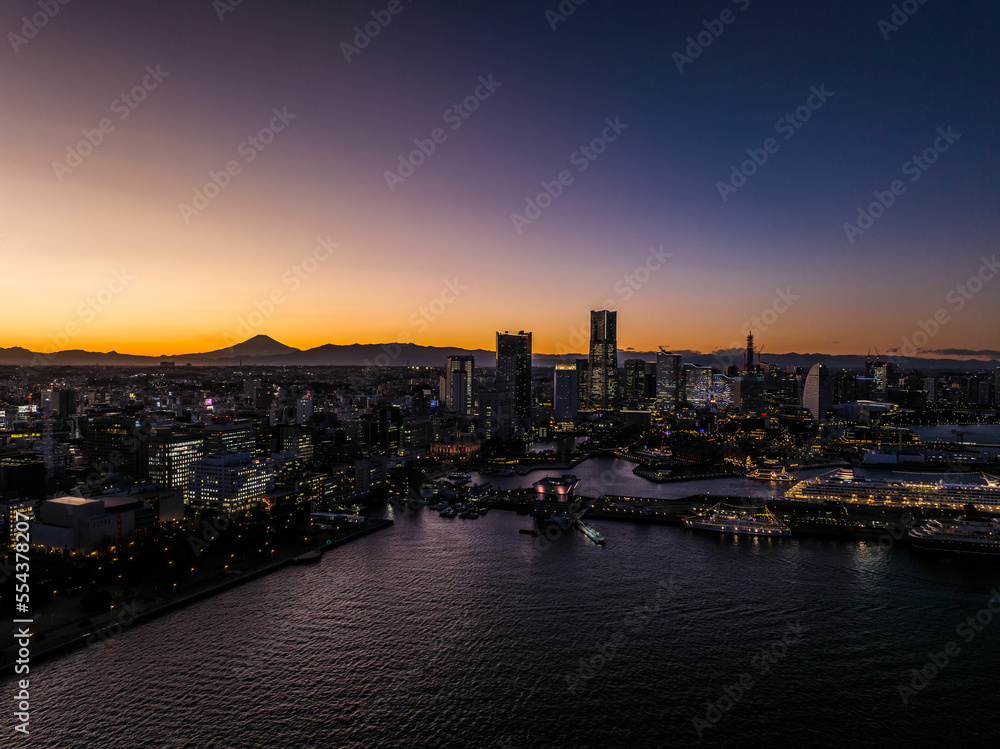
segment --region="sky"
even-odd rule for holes
[[[0,346],[168,354],[213,350],[263,333],[291,346],[406,341],[429,345],[492,349],[496,330],[531,330],[536,353],[585,352],[590,309],[617,309],[620,348],[711,351],[741,345],[750,328],[766,352],[996,354],[1000,346],[1000,215],[994,198],[1000,191],[1000,8],[994,2],[767,2],[760,0],[653,3],[603,0],[493,3],[354,0],[281,4],[261,0],[9,2],[0,7],[0,245]]]

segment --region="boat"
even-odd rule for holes
[[[442,501],[430,507],[432,510],[440,512],[446,509],[449,505],[447,501]]]
[[[476,508],[480,516],[485,515],[489,512],[489,508],[487,507],[479,507],[481,508]]]
[[[584,534],[591,540],[598,545],[606,545],[606,539],[595,529],[579,520],[578,519],[577,525]]]
[[[321,549],[315,549],[305,553],[291,560],[291,563],[297,565],[312,564],[320,561],[323,553]]]
[[[454,507],[449,507],[439,513],[440,517],[447,518],[453,518],[458,515],[458,511]]]
[[[785,467],[781,465],[780,470],[773,469],[769,470],[759,467],[747,475],[747,478],[751,479],[774,482],[793,482],[796,480],[794,475],[787,473]]]
[[[459,517],[463,519],[479,519],[479,513],[473,509],[461,513]]]
[[[454,472],[447,474],[447,479],[454,484],[462,485],[471,482],[471,477],[468,473],[458,472]]]
[[[792,532],[765,508],[750,509],[746,508],[731,508],[719,503],[702,514],[683,519],[684,525],[690,528],[743,535],[764,536],[789,536]]]
[[[500,477],[512,477],[516,475],[516,470],[507,468],[509,469],[502,469],[497,471],[496,475]]]
[[[972,503],[963,506],[963,515],[950,520],[932,519],[920,526],[909,530],[908,537],[913,547],[917,549],[962,554],[1000,554],[1000,518],[984,518]]]
[[[993,476],[986,476],[982,484],[947,484],[942,480],[935,482],[922,482],[882,479],[871,479],[856,476],[852,469],[842,469],[798,482],[784,495],[788,499],[815,502],[834,502],[859,504],[876,507],[913,507],[923,509],[962,510],[965,504],[974,504],[977,508],[1000,510],[1000,483]]]

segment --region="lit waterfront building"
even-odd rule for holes
[[[190,487],[191,470],[194,463],[205,457],[203,437],[196,434],[176,434],[153,438],[149,447],[149,478],[151,482],[183,491],[185,501],[190,501]]]
[[[250,452],[237,453],[223,453],[205,458],[193,464],[190,491],[190,502],[196,506],[207,507],[229,514],[245,513],[256,502],[262,501],[266,492],[273,488],[274,471],[272,460],[255,460]]]

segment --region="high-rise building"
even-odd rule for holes
[[[576,359],[577,383],[578,387],[577,394],[577,411],[589,409],[589,359]]]
[[[627,359],[624,363],[624,397],[626,401],[633,402],[645,400],[646,392],[645,361],[638,359]]]
[[[890,388],[896,387],[898,375],[898,366],[893,363],[881,361],[868,361],[866,364],[866,376],[874,380],[874,389],[873,396],[884,401],[888,396],[888,392]]]
[[[516,334],[497,332],[497,352],[496,385],[498,390],[505,389],[513,394],[513,425],[515,433],[519,435],[530,434],[530,413],[532,402],[531,361],[532,354],[531,333],[522,331]]]
[[[577,365],[573,365],[557,365],[554,373],[553,404],[553,410],[556,418],[562,420],[574,419],[577,415],[578,384],[577,375]]]
[[[657,354],[656,371],[656,409],[662,413],[671,414],[676,411],[681,401],[681,378],[682,356],[661,351]]]
[[[594,409],[603,410],[614,408],[617,396],[617,312],[605,310],[591,312],[591,331],[589,364],[591,405]]]
[[[484,440],[498,439],[503,441],[511,439],[513,428],[513,393],[508,390],[498,390],[494,391],[482,391],[479,395],[479,426],[478,435]]]
[[[994,406],[1000,407],[1000,367],[995,369],[994,380]]]
[[[803,394],[803,407],[809,410],[817,421],[825,420],[827,412],[833,408],[833,378],[828,368],[823,363],[816,363],[810,370],[807,376]]]
[[[472,416],[475,412],[475,397],[474,356],[454,356],[447,359],[445,370],[445,407],[464,416]]]
[[[156,437],[150,441],[149,452],[149,479],[154,483],[182,491],[186,503],[190,501],[190,490],[189,486],[193,464],[205,456],[203,436],[196,434],[172,434]]]
[[[224,453],[207,457],[193,464],[189,490],[191,504],[231,514],[246,512],[253,503],[262,501],[266,492],[273,488],[274,468],[271,460],[254,460],[251,453]]]
[[[256,450],[256,437],[253,422],[241,420],[230,422],[210,424],[205,429],[205,446],[207,455],[219,454],[224,452],[235,453],[247,452],[252,453]]]
[[[151,427],[139,417],[116,413],[111,413],[88,418],[84,426],[84,452],[92,470],[101,473],[119,472],[138,479],[145,479],[148,463],[148,441]]]

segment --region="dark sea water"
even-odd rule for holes
[[[446,520],[425,509],[413,514],[397,513],[394,527],[336,549],[315,566],[289,568],[135,628],[100,646],[37,665],[31,672],[32,736],[2,746],[119,749],[150,747],[242,748],[247,747],[525,747],[847,747],[995,745],[1000,622],[991,620],[978,631],[955,629],[986,607],[1000,581],[1000,565],[991,560],[953,561],[868,542],[804,538],[762,539],[724,537],[679,527],[592,521],[609,541],[599,548],[576,531],[562,533],[547,545],[517,531],[531,526],[530,518],[496,510],[475,521]],[[904,705],[898,688],[951,641],[960,651]],[[686,486],[641,484],[649,492],[693,493]],[[621,461],[603,461],[577,467],[599,475]],[[12,686],[3,682],[10,720]]]

